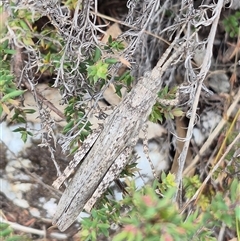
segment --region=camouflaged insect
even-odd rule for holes
[[[78,150],[74,156],[73,160],[72,160],[61,175],[53,182],[52,186],[57,189],[61,188],[60,187],[67,178],[73,173],[75,169],[89,151],[93,145],[100,134],[101,130],[101,128],[96,130],[91,133],[83,143],[79,150]]]
[[[174,59],[179,56],[186,44],[182,44],[181,47],[176,48],[175,52],[169,57],[171,51],[176,42],[173,42],[152,71],[145,74],[132,89],[106,120],[102,131],[89,151],[72,179],[69,185],[65,190],[59,202],[57,210],[53,218],[53,224],[58,226],[61,231],[65,230],[75,221],[79,214],[84,208],[90,211],[97,200],[110,184],[121,172],[129,160],[129,156],[138,139],[138,134],[146,121],[156,101],[157,94],[161,88],[162,82],[161,78],[164,72]]]

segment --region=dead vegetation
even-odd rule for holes
[[[156,104],[153,110],[162,110],[161,115],[157,111],[152,114],[158,124],[162,119],[162,124],[169,133],[166,139],[169,145],[170,172],[176,175],[175,182],[178,190],[174,196],[174,201],[178,204],[180,213],[190,214],[197,204],[203,209],[207,202],[198,203],[202,195],[209,197],[208,190],[214,195],[219,192],[226,196],[229,185],[234,179],[239,179],[239,129],[240,115],[239,108],[240,96],[239,37],[240,21],[238,1],[184,1],[177,0],[165,1],[152,0],[148,1],[111,1],[74,0],[70,1],[19,1],[10,5],[10,1],[3,1],[2,23],[0,27],[2,44],[8,39],[7,49],[14,50],[14,55],[4,54],[6,64],[2,65],[2,70],[11,69],[17,88],[25,90],[32,94],[41,124],[41,143],[49,152],[58,174],[63,170],[57,160],[56,147],[59,143],[63,151],[76,150],[92,129],[88,122],[92,116],[98,117],[96,128],[105,122],[105,116],[112,113],[105,110],[110,106],[116,106],[146,73],[150,74],[162,56],[168,55],[164,64],[168,66],[161,77],[162,89],[166,86],[170,90],[177,86],[179,93],[179,100],[176,106],[169,108]],[[239,238],[236,228],[240,226],[239,214],[234,228],[225,227],[225,223],[214,229],[214,240],[233,240]],[[52,88],[60,93],[61,103],[69,109],[61,110],[36,87],[43,82],[50,84]],[[201,183],[191,196],[187,198],[183,183],[183,177],[190,178],[197,174]],[[3,121],[11,111],[21,110],[20,106],[26,104],[23,99],[6,103],[1,101],[3,112],[1,117]],[[53,111],[64,124],[63,135],[56,131],[57,122],[52,113]],[[175,98],[176,92],[172,95],[168,92],[163,99],[171,100]],[[239,205],[239,195],[229,206]],[[167,62],[176,52],[180,53],[171,62]],[[53,179],[53,173],[46,170],[46,174]],[[176,108],[180,109],[184,114],[179,116]],[[2,90],[2,98],[7,94]],[[22,122],[16,119],[11,123]],[[110,90],[111,98],[106,93]],[[113,40],[108,40],[111,34]],[[4,209],[7,213],[10,209]],[[46,227],[51,226],[47,222]]]

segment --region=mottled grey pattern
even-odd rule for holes
[[[152,71],[144,75],[132,89],[119,105],[115,109],[111,115],[107,118],[102,132],[89,152],[80,167],[75,174],[68,187],[64,192],[61,198],[56,212],[53,219],[53,224],[57,225],[61,231],[66,230],[75,220],[86,204],[91,207],[102,192],[99,188],[99,184],[103,191],[110,184],[112,179],[118,175],[124,167],[132,148],[136,145],[138,133],[147,119],[157,98],[157,94],[161,88],[162,82],[161,78],[165,70],[182,51],[185,46],[185,43],[178,47],[173,54],[169,57],[170,53],[176,43],[176,39],[169,47],[158,63]],[[123,160],[123,165],[116,165],[119,160]],[[108,174],[110,179],[104,177]]]
[[[88,137],[83,143],[79,150],[77,152],[74,156],[73,160],[71,161],[64,171],[61,176],[60,176],[53,182],[52,186],[58,190],[63,183],[73,172],[77,166],[83,159],[89,151],[97,139],[100,134],[101,130],[102,129],[97,129],[99,130],[95,130],[92,134],[91,133]]]

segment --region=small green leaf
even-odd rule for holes
[[[9,225],[10,224],[2,223],[0,221],[0,230],[2,230],[6,229]]]
[[[0,49],[5,50],[8,46],[9,42],[10,41],[6,40],[2,43],[1,42]]]
[[[8,101],[6,100],[14,98],[21,95],[26,91],[21,90],[17,90],[12,92],[8,94],[7,94],[4,96],[3,97],[1,100],[1,102]]]
[[[184,116],[183,115],[183,111],[179,108],[173,108],[175,109],[171,109],[173,110],[171,111],[173,115],[173,116],[178,117]]]
[[[0,237],[5,237],[12,233],[14,231],[12,229],[8,228],[2,231],[0,231]]]
[[[24,109],[23,112],[27,114],[32,114],[36,112],[36,110],[32,109]]]
[[[97,240],[97,234],[95,230],[94,230],[91,232],[91,236],[93,241]]]
[[[115,86],[116,92],[116,94],[120,97],[122,97],[121,88],[122,90],[122,85],[117,85]]]
[[[131,72],[127,71],[125,72],[119,77],[119,81],[121,81],[125,79],[130,73]]]
[[[74,121],[72,120],[68,123],[67,123],[63,130],[63,134],[65,134],[73,127],[74,123]]]
[[[104,223],[100,223],[98,226],[102,234],[103,232],[104,236],[108,237],[109,235],[109,231],[108,230],[110,226],[108,225],[110,224]]]
[[[0,104],[0,118],[2,116],[3,110],[1,103]]]
[[[8,49],[4,49],[4,51],[3,49],[4,53],[13,55],[16,54],[16,50]]]
[[[85,229],[80,232],[81,237],[87,237],[89,234],[89,230]]]
[[[23,241],[24,240],[25,241],[30,240],[26,238],[28,237],[24,238],[23,236],[13,236],[11,237],[7,237],[5,241]]]
[[[106,63],[101,62],[103,61],[99,61],[94,65],[90,66],[89,65],[87,69],[88,73],[88,77],[93,80],[94,85],[98,80],[99,79],[101,79],[106,80],[108,71],[108,66],[110,66]]]
[[[13,132],[19,132],[26,131],[26,128],[22,127],[20,127],[15,129],[14,128]]]
[[[230,197],[232,202],[236,201],[237,197],[237,195],[239,195],[238,191],[239,193],[240,191],[240,185],[238,181],[236,180],[238,179],[233,179],[233,180],[230,186]]]
[[[124,232],[121,232],[114,237],[113,240],[114,241],[124,241],[129,239],[127,239],[128,237],[128,233],[126,231],[122,231]]]
[[[120,62],[115,58],[107,58],[106,60],[105,58],[105,63],[112,64],[116,64],[114,63]]]
[[[34,46],[35,45],[31,37],[26,37],[22,39],[23,43],[27,46]]]
[[[108,39],[108,44],[111,44],[113,42],[111,34]]]
[[[93,61],[96,62],[99,60],[100,60],[101,56],[101,50],[97,47],[95,50]]]
[[[33,133],[28,131],[27,130],[27,134],[31,136],[33,136]]]
[[[21,139],[22,139],[24,143],[26,143],[28,135],[27,136],[27,132],[22,132],[21,135]]]
[[[239,223],[240,221],[240,206],[237,206],[235,209],[235,214],[236,218],[238,221]]]
[[[23,30],[30,31],[30,29],[26,22],[22,19],[18,19],[18,22]]]

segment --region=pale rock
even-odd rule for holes
[[[200,117],[200,120],[196,125],[193,130],[193,138],[195,142],[198,146],[201,146],[203,143],[208,137],[217,125],[221,120],[222,117],[221,116],[220,111],[212,110],[204,110]]]
[[[206,53],[206,48],[204,44],[202,45],[197,47],[194,52],[193,59],[198,67],[200,67],[202,65],[204,57],[205,57]]]
[[[193,138],[196,144],[199,146],[204,142],[205,138],[205,137],[200,130],[201,129],[195,128],[193,130],[192,136],[193,134]]]
[[[45,202],[44,203],[42,207],[46,210],[48,217],[52,217],[54,214],[56,210],[57,206],[57,200],[55,198],[51,198],[51,199]]]
[[[22,199],[14,199],[13,202],[14,204],[22,208],[29,208],[29,204],[26,200]]]
[[[29,211],[32,216],[35,217],[41,217],[41,215],[38,209],[33,207],[29,207]]]
[[[150,159],[153,164],[157,176],[160,172],[168,169],[170,164],[168,156],[168,143],[163,141],[159,144],[158,142],[152,141],[148,144],[149,151],[149,155]],[[143,145],[139,142],[134,149],[138,157],[137,160],[137,167],[139,170],[139,175],[136,175],[135,178],[136,182],[136,186],[139,188],[141,187],[153,179],[153,173],[150,165],[145,153],[143,149]]]
[[[28,202],[26,200],[22,199],[23,194],[19,190],[17,186],[16,185],[14,186],[11,184],[6,180],[1,178],[0,181],[1,188],[1,192],[10,200],[15,204],[20,207],[24,208],[28,208],[29,206]]]
[[[25,193],[31,190],[32,184],[30,183],[16,183],[18,184],[13,184],[12,187],[12,191],[16,192],[20,192]]]
[[[229,78],[225,73],[218,71],[216,71],[212,73],[206,81],[205,81],[207,85],[213,89],[216,93],[229,93],[230,89],[230,85]]]

